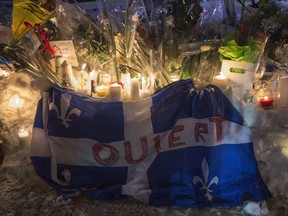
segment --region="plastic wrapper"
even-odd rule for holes
[[[51,17],[51,13],[40,5],[38,5],[32,1],[28,0],[14,0],[13,4],[12,25],[12,37],[11,44],[16,43],[25,35],[29,32],[33,30],[33,26],[40,24],[38,25],[40,25],[44,23]]]

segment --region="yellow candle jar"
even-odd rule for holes
[[[100,85],[96,87],[96,96],[101,97],[105,97],[108,93],[108,88],[109,90],[108,86],[104,85]]]

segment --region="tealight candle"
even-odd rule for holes
[[[121,85],[118,84],[118,83],[114,83],[110,85],[109,88],[109,96],[111,101],[121,101],[122,95],[122,89]]]
[[[260,99],[260,103],[263,108],[271,108],[273,104],[273,99],[268,97],[268,96],[263,97],[265,98]]]
[[[108,86],[104,85],[100,85],[96,87],[96,92],[98,97],[105,97],[108,93]]]
[[[224,75],[221,73],[219,75],[215,76],[213,80],[212,79],[212,84],[216,85],[217,86],[223,90],[227,90],[229,86],[228,83],[228,78]]]
[[[132,80],[131,78],[131,82],[130,89],[131,89],[130,93],[131,99],[132,101],[139,100],[139,95],[140,95],[139,91],[140,91],[139,79],[137,78],[133,78]]]

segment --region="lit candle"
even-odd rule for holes
[[[260,99],[260,103],[263,108],[271,108],[273,104],[273,99],[268,97],[268,96],[263,97],[265,98]]]
[[[93,92],[94,94],[95,92],[95,88],[96,84],[95,82],[96,78],[96,74],[95,70],[92,70],[89,75],[88,87],[89,86],[90,88],[90,92],[92,97]]]
[[[223,90],[227,90],[229,86],[228,83],[228,78],[220,72],[220,74],[214,77],[213,81],[212,79],[212,84],[216,85],[217,86],[221,89]]]
[[[27,149],[27,148],[29,145],[30,140],[29,139],[29,132],[27,128],[20,128],[18,132],[19,143],[20,149]]]
[[[121,82],[122,82],[124,86],[124,90],[126,94],[130,94],[130,73],[121,73]]]
[[[96,87],[96,93],[98,97],[105,97],[108,93],[108,86],[104,85],[100,85]]]
[[[170,78],[171,81],[174,82],[178,81],[179,79],[179,75],[171,75]]]
[[[147,81],[145,77],[141,77],[141,89],[142,91],[146,91],[147,89]]]
[[[122,95],[122,89],[121,85],[118,84],[118,83],[114,83],[110,85],[109,88],[109,96],[111,101],[121,101]]]
[[[130,93],[131,99],[132,101],[139,100],[139,92],[140,88],[139,83],[139,79],[137,78],[133,78],[132,80],[131,78]]]
[[[24,102],[25,101],[18,96],[20,95],[13,95],[9,100],[9,102],[10,106],[17,109],[17,112],[18,120],[21,116],[21,106],[23,106]]]
[[[85,62],[82,66],[81,73],[81,89],[83,92],[84,88],[84,70],[86,66],[86,64]]]
[[[279,81],[279,85],[278,89],[279,87],[278,93],[279,91],[279,98],[277,98],[277,106],[281,107],[279,108],[284,108],[288,107],[288,88],[287,90],[288,82],[288,76],[284,76],[286,77],[280,77]]]
[[[6,78],[7,77],[11,74],[10,73],[4,70],[3,71],[0,67],[0,77]]]

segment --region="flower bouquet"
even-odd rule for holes
[[[228,33],[222,40],[223,44],[218,50],[220,54],[220,58],[222,62],[221,71],[222,74],[228,77],[229,86],[232,87],[233,92],[240,98],[243,99],[253,87],[253,83],[255,67],[255,62],[260,52],[260,46],[256,42],[250,34],[251,28],[250,26],[248,33],[245,31],[244,18],[245,1],[240,1],[242,4],[242,11],[240,20],[239,24],[234,32]]]

